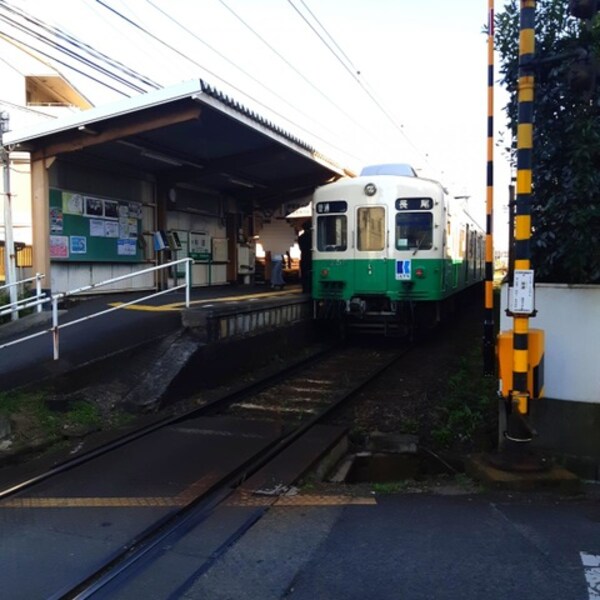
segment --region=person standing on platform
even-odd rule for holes
[[[283,254],[275,254],[272,256],[271,275],[271,288],[276,289],[283,289],[285,282],[283,276]]]
[[[298,244],[301,252],[300,265],[302,288],[303,293],[311,294],[312,285],[312,232],[311,221],[306,221],[303,226],[303,231],[298,240]]]

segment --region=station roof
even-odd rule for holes
[[[201,80],[193,80],[107,105],[95,108],[23,130],[4,134],[4,144],[15,149],[31,151],[32,160],[58,156],[76,163],[91,164],[102,161],[105,168],[111,164],[123,165],[152,174],[169,186],[184,185],[198,187],[241,199],[255,200],[260,204],[281,202],[283,198],[299,197],[311,193],[315,186],[347,174],[345,170],[320,154],[312,147]]]

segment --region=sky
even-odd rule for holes
[[[72,34],[163,86],[200,77],[309,144],[339,164],[357,171],[364,165],[388,162],[410,163],[421,175],[438,179],[455,195],[470,195],[469,210],[481,224],[485,223],[487,87],[487,39],[482,32],[487,20],[488,0],[266,0],[52,0],[6,0],[12,4]],[[497,247],[507,247],[506,205],[510,172],[505,159],[496,151],[495,170],[494,227]],[[61,66],[61,70],[96,106],[124,98],[122,94],[97,85]],[[498,84],[495,96],[495,132],[504,130],[506,95]],[[120,12],[130,23],[107,8]]]

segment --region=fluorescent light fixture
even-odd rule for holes
[[[242,180],[232,177],[228,177],[229,182],[233,184],[248,188],[253,188],[256,186],[252,183],[244,180]]]
[[[148,151],[144,151],[140,153],[142,157],[148,158],[167,164],[175,166],[182,166],[182,163],[175,159],[165,155],[152,152]]]

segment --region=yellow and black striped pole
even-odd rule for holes
[[[515,291],[515,284],[518,272],[529,271],[531,266],[530,255],[531,220],[532,168],[534,94],[534,75],[533,62],[535,51],[535,0],[521,0],[519,52],[518,110],[517,153],[517,185],[516,212],[514,224],[514,266],[513,295]],[[510,402],[513,411],[522,416],[528,414],[530,397],[528,387],[529,350],[528,346],[529,330],[529,313],[513,311],[513,378]]]
[[[493,182],[494,136],[493,132],[494,122],[494,0],[488,0],[488,81],[487,96],[488,102],[487,125],[487,159],[486,188],[486,234],[485,257],[484,328],[483,361],[484,375],[493,375],[495,371],[495,348],[493,302],[493,278],[494,274],[493,259]]]

